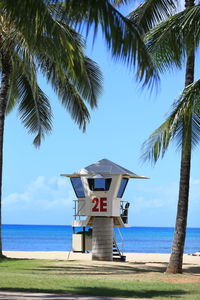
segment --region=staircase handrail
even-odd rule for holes
[[[121,243],[120,243],[122,246],[122,251],[121,249],[122,256],[124,253],[124,239],[119,227],[117,227],[118,231],[121,241]]]
[[[124,252],[124,239],[122,234],[119,228],[120,227],[117,227],[121,241],[122,242],[118,242],[117,244],[115,232],[114,233],[113,240],[116,246],[116,248],[117,248],[120,255],[121,256],[123,256]],[[118,246],[120,243],[121,247],[121,251]]]

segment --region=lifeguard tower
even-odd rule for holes
[[[79,227],[83,227],[83,234],[76,234],[74,230],[72,241],[73,251],[85,252],[87,250],[92,250],[92,259],[94,260],[113,261],[113,246],[117,256],[118,254],[123,261],[125,258],[118,248],[115,240],[113,237],[114,227],[124,227],[128,226],[128,212],[129,202],[121,201],[128,182],[129,178],[140,179],[147,179],[147,177],[139,176],[132,172],[106,159],[103,159],[72,174],[63,174],[60,176],[70,177],[71,182],[75,193],[78,199],[75,202],[75,218],[72,225],[74,229]],[[92,227],[92,235],[90,240],[85,233],[85,227]]]

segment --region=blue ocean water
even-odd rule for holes
[[[71,249],[72,226],[40,225],[3,225],[2,236],[3,234],[3,250],[6,251],[70,251]],[[159,227],[131,227],[127,228],[119,228],[124,238],[124,252],[141,253],[170,253],[173,236],[173,228]],[[185,253],[193,253],[200,250],[200,228],[188,228],[187,232],[185,249]],[[120,236],[118,230],[115,229],[117,241],[120,242]]]

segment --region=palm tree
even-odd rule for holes
[[[137,78],[145,84],[151,84],[152,80],[158,79],[158,75],[150,58],[147,54],[146,48],[140,36],[140,31],[137,25],[128,20],[114,8],[108,0],[87,0],[77,1],[69,0],[62,3],[57,0],[23,0],[16,0],[14,4],[12,0],[0,0],[0,78],[1,82],[0,91],[0,256],[2,256],[1,221],[1,202],[2,180],[3,148],[4,121],[6,115],[14,106],[18,106],[20,117],[24,125],[30,133],[35,133],[34,145],[39,146],[43,137],[52,130],[52,115],[49,100],[40,88],[37,81],[37,74],[38,70],[43,74],[54,89],[64,107],[68,110],[74,121],[84,130],[89,119],[89,114],[86,104],[93,108],[97,106],[97,98],[101,90],[102,77],[97,65],[90,59],[84,55],[84,43],[82,37],[72,28],[90,30],[94,29],[93,35],[95,39],[98,26],[100,26],[109,50],[114,57],[123,61],[130,66],[136,65],[138,69]]]
[[[92,108],[97,107],[97,98],[101,91],[101,87],[102,75],[97,65],[90,59],[84,55],[84,44],[81,36],[66,24],[55,18],[51,9],[49,12],[49,18],[55,28],[55,33],[50,35],[41,33],[38,33],[38,41],[33,43],[32,37],[25,34],[16,27],[14,20],[9,18],[4,14],[4,10],[1,11],[0,28],[0,70],[1,74],[0,99],[0,186],[2,186],[3,146],[4,123],[5,116],[13,107],[17,105],[20,117],[22,122],[29,132],[36,134],[34,141],[35,146],[39,146],[43,137],[52,130],[52,118],[51,107],[48,98],[40,88],[37,81],[37,72],[40,71],[51,85],[57,94],[62,104],[69,112],[74,121],[78,124],[81,129],[85,130],[87,122],[89,121],[89,113],[86,103]],[[0,239],[0,254],[2,257],[2,244]]]
[[[182,66],[184,55],[186,57],[185,88],[177,102],[174,103],[172,112],[166,120],[149,138],[143,145],[144,152],[143,156],[146,160],[150,160],[155,163],[159,157],[164,155],[171,141],[177,138],[178,144],[181,148],[181,161],[180,174],[179,193],[176,222],[170,260],[166,272],[171,273],[182,273],[182,267],[187,220],[189,193],[190,170],[191,160],[191,154],[192,146],[199,142],[200,134],[199,95],[198,90],[199,81],[193,83],[194,79],[195,53],[195,49],[198,45],[199,37],[197,33],[197,28],[198,24],[196,24],[197,12],[199,17],[199,11],[200,7],[196,5],[194,0],[185,0],[185,11],[179,13],[160,24],[147,34],[146,41],[153,58],[159,70],[163,72],[174,65],[180,67]]]
[[[169,264],[166,271],[168,273],[182,273],[182,269],[184,248],[186,233],[187,220],[188,210],[189,192],[190,180],[191,160],[192,138],[193,116],[193,112],[191,111],[186,114],[182,121],[182,139],[181,162],[180,174],[179,193],[177,212],[176,221],[174,232],[174,236]],[[194,70],[195,58],[194,49],[192,48],[187,54],[186,70],[185,77],[185,87],[193,83],[194,79]],[[194,0],[185,0],[185,8],[188,9],[194,6]]]
[[[187,220],[189,189],[191,155],[192,145],[195,145],[199,140],[199,109],[197,100],[200,96],[199,91],[199,81],[192,85],[194,78],[195,50],[199,42],[199,32],[198,34],[200,9],[198,5],[194,6],[195,0],[185,0],[185,11],[184,11],[173,16],[176,10],[179,1],[150,0],[146,0],[128,16],[130,19],[138,23],[145,37],[146,43],[154,63],[160,72],[165,72],[170,68],[175,66],[181,68],[183,63],[185,55],[186,57],[185,88],[178,101],[174,104],[172,112],[165,122],[156,130],[152,134],[143,146],[143,158],[150,160],[155,163],[159,157],[164,155],[169,144],[174,138],[178,138],[178,143],[181,148],[181,168],[180,175],[179,196],[177,214],[172,251],[167,271],[173,273],[181,273]],[[129,2],[128,0],[115,0],[116,5]],[[166,21],[159,23],[166,19]]]

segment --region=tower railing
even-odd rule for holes
[[[82,213],[85,207],[85,200],[79,200],[77,199],[72,201],[74,201],[74,220],[80,219],[78,220],[80,220],[82,216],[84,216],[86,215]]]
[[[84,209],[85,211],[85,200],[79,200],[77,199],[72,201],[74,201],[74,220],[81,219],[81,217],[85,216]],[[125,225],[126,224],[128,223],[128,211],[130,204],[128,201],[120,201],[120,215]]]
[[[128,201],[120,201],[120,215],[124,224],[128,224],[128,211],[130,204]]]

